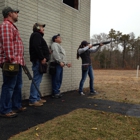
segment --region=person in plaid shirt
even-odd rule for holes
[[[0,26],[0,63],[1,69],[5,62],[19,64],[19,71],[17,75],[12,77],[11,76],[7,76],[3,74],[3,81],[1,94],[0,101],[0,116],[9,118],[16,117],[18,112],[21,112],[26,110],[26,107],[22,107],[21,103],[22,99],[22,68],[21,66],[25,65],[24,56],[23,57],[24,51],[24,47],[17,28],[14,24],[14,23],[18,21],[18,16],[19,10],[15,9],[13,9],[10,7],[5,7],[2,11],[2,15],[3,13],[4,20]]]

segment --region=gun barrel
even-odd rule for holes
[[[99,43],[94,43],[96,44],[92,44],[92,46],[97,46],[101,44]]]

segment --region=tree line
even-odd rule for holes
[[[99,51],[91,55],[93,66],[93,68],[108,69],[136,69],[139,64],[140,64],[140,36],[136,38],[135,39],[135,35],[133,32],[128,34],[123,34],[123,33],[119,31],[115,31],[114,29],[111,29],[108,34],[102,33],[101,33],[98,35],[96,34],[92,36],[90,40],[91,44],[93,44],[109,40],[114,40],[116,41],[109,43],[111,44],[103,45]]]

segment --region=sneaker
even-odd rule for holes
[[[29,103],[29,106],[42,106],[44,104],[38,101],[37,101],[33,103]]]
[[[90,95],[95,95],[100,94],[98,92],[94,91],[95,92],[90,92]]]
[[[81,96],[86,95],[82,92],[80,92],[80,95],[83,95]]]
[[[60,94],[52,94],[52,98],[56,98],[57,99],[62,97],[62,94],[58,93]]]
[[[12,111],[6,114],[0,114],[1,117],[10,118],[18,117],[17,116],[18,114]]]
[[[63,96],[60,92],[59,94],[60,98]]]
[[[41,99],[37,102],[44,103],[47,101],[43,99]]]
[[[26,107],[22,107],[18,109],[13,111],[13,112],[17,113],[24,112],[28,109]]]

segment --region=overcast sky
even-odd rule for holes
[[[132,32],[135,34],[135,38],[136,37],[140,36],[140,0],[91,0],[91,13],[90,32],[90,37],[95,34],[105,33],[108,34],[111,28],[112,29],[122,32],[124,34],[128,34]]]

